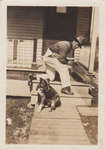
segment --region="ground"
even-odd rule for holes
[[[94,116],[81,116],[81,120],[85,130],[89,139],[92,145],[93,144],[97,144],[98,140],[98,117]]]
[[[7,107],[6,112],[6,143],[9,144],[26,144],[28,140],[29,136],[30,127],[33,114],[33,111],[35,110],[27,108],[27,104],[29,101],[29,99],[23,98],[7,98],[7,104],[6,102]]]
[[[29,137],[31,123],[34,110],[35,109],[31,109],[27,108],[27,105],[29,101],[29,99],[21,98],[7,98],[7,110],[6,117],[7,121],[6,126],[6,143],[9,144],[27,144]],[[98,127],[97,120],[98,118],[94,116],[95,117],[88,116],[84,116],[80,115],[82,123],[86,132],[91,143],[92,144],[97,144],[97,133]]]

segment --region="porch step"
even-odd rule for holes
[[[89,85],[81,82],[76,82],[78,81],[71,80],[71,84],[72,86],[76,86],[89,87]],[[57,81],[50,82],[51,85],[60,85],[61,87],[61,82]],[[33,83],[39,83],[39,80],[33,80]]]
[[[53,88],[58,92],[61,97],[70,98],[91,98],[91,97],[88,93],[89,85],[87,84],[77,82],[73,81],[71,81],[71,86],[72,84],[71,88],[72,86],[72,90],[74,94],[75,95],[66,95],[62,93],[61,94],[61,90],[62,86],[61,88],[61,83],[59,82],[52,82],[50,83]],[[33,95],[37,95],[36,88],[36,87],[39,82],[40,81],[33,81],[33,90],[31,94]]]
[[[74,93],[74,95],[67,95],[63,94],[60,92],[61,88],[61,85],[60,84],[56,84],[52,83],[54,84],[51,83],[51,84],[58,92],[61,98],[62,103],[63,101],[63,99],[68,100],[70,100],[70,103],[73,104],[75,103],[77,105],[91,105],[91,101],[92,97],[88,94],[88,87],[87,85],[82,86],[78,85],[77,87],[77,83],[73,82],[75,83],[72,82],[72,90]],[[17,80],[7,80],[7,87],[6,94],[7,96],[22,97],[34,97],[34,99],[37,99],[37,95],[36,90],[35,90],[38,83],[38,81],[34,83],[34,84],[33,88],[34,87],[32,92],[30,94],[28,83],[27,81]]]
[[[37,95],[36,91],[36,87],[38,83],[38,81],[34,82],[33,86],[33,90],[31,94],[30,93],[28,83],[27,81],[18,80],[14,80],[8,79],[7,82],[7,90],[6,92],[7,96],[19,96],[30,97],[32,93],[32,95]],[[88,93],[88,85],[82,84],[75,82],[70,83],[72,84],[72,90],[74,93],[74,95],[68,95],[70,96],[61,93],[60,90],[61,92],[61,84],[58,82],[53,82],[55,83],[51,83],[51,86],[56,89],[61,97],[80,97],[87,98],[91,98],[91,97]]]

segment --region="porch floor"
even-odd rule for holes
[[[77,109],[77,106],[89,106],[91,103],[91,98],[88,94],[88,86],[84,84],[75,82],[76,81],[72,81],[72,87],[74,94],[73,96],[67,96],[60,93],[62,103],[61,107],[57,108],[55,111],[51,112],[49,112],[48,108],[46,108],[41,112],[39,114],[36,107],[34,113],[31,126],[29,139],[28,143],[31,144],[58,144],[77,145],[89,145],[90,143],[86,133],[85,132],[84,128],[82,125],[79,113]],[[14,80],[8,79],[7,82],[7,96],[26,96],[31,97],[28,85],[27,86],[27,81]],[[61,86],[59,83],[51,83],[55,88],[59,92],[60,92]],[[33,91],[33,95],[36,98],[37,95]],[[36,85],[35,83],[34,86]]]

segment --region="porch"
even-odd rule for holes
[[[30,69],[29,70],[34,68],[36,70],[35,66],[42,60],[42,56],[50,45],[62,40],[72,40],[72,36],[77,36],[81,34],[87,34],[89,39],[90,37],[90,30],[91,20],[92,8],[88,7],[89,8],[83,7],[85,8],[79,7],[81,8],[73,7],[8,7],[8,19],[7,21],[8,25],[7,32],[8,30],[7,49],[8,53],[7,58],[7,69],[11,70],[15,68],[15,70],[26,69]],[[78,51],[75,52],[75,54],[69,53],[69,57],[75,56],[76,60],[83,64],[89,70],[91,47],[87,45],[82,52]],[[43,70],[42,66],[41,68],[41,69]],[[83,28],[80,27],[82,26]]]

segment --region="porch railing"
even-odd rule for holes
[[[42,58],[40,58],[42,54],[43,44],[43,40],[41,39],[32,40],[18,39],[8,39],[7,42],[7,67],[20,68],[32,68],[33,64],[37,64],[37,60],[38,61]],[[74,59],[75,57],[74,61],[77,62],[79,61],[80,55],[80,51],[78,50],[76,50],[74,54]]]
[[[7,67],[26,67],[30,68],[33,62],[33,58],[34,46],[34,40],[28,40],[12,39],[8,39],[7,42],[7,52],[8,50],[7,57]]]

